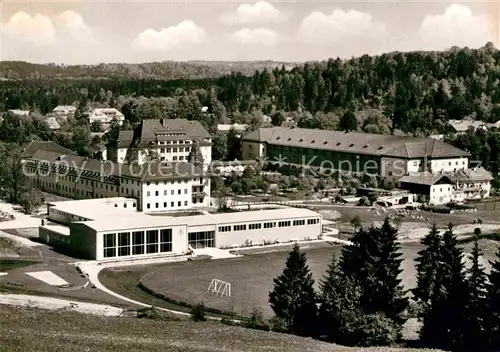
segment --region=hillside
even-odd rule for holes
[[[72,351],[76,352],[85,351],[138,351],[145,352],[149,351],[190,352],[218,351],[273,352],[285,351],[289,352],[366,351],[412,351],[408,349],[370,348],[364,349],[343,347],[289,335],[265,332],[223,325],[218,323],[196,323],[188,321],[160,321],[131,318],[114,318],[84,315],[79,313],[60,311],[46,311],[28,308],[24,309],[0,306],[0,341],[1,351]]]
[[[265,68],[272,69],[283,66],[292,68],[293,64],[270,61],[239,62],[207,61],[199,61],[177,62],[169,61],[134,64],[126,63],[105,63],[97,65],[73,65],[69,66],[50,64],[37,64],[19,61],[2,61],[0,65],[0,78],[4,80],[29,79],[85,79],[94,78],[106,79],[111,78],[134,79],[162,79],[167,80],[185,78],[197,79],[206,78],[213,78],[233,73],[240,73],[246,76],[254,74],[256,70],[261,70]]]

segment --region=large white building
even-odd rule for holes
[[[332,170],[357,174],[368,174],[379,178],[383,186],[389,189],[401,187],[401,178],[408,176],[404,183],[405,187],[419,175],[428,183],[428,175],[437,175],[446,174],[454,181],[448,197],[424,195],[423,199],[445,199],[454,198],[458,199],[462,196],[453,197],[451,193],[459,188],[477,188],[463,195],[463,199],[471,199],[470,194],[482,194],[482,198],[490,196],[491,176],[485,169],[481,174],[489,174],[489,177],[481,176],[483,182],[469,182],[463,175],[476,173],[469,168],[469,153],[452,146],[442,141],[431,138],[420,138],[409,136],[381,135],[364,133],[294,128],[274,127],[272,128],[260,128],[250,133],[242,138],[242,154],[244,160],[257,159],[265,161],[269,164],[290,167],[308,168],[328,172]]]
[[[91,110],[88,117],[90,125],[91,124],[96,121],[98,121],[103,124],[111,124],[112,122],[116,122],[122,125],[125,119],[124,115],[120,111],[115,108],[96,108]]]
[[[55,108],[54,108],[52,112],[57,116],[60,117],[68,117],[73,116],[76,112],[77,108],[75,106],[69,105],[60,105]]]
[[[107,147],[107,158],[118,163],[127,163],[135,160],[141,164],[145,162],[149,159],[155,159],[160,161],[175,162],[182,162],[187,161],[193,148],[198,148],[203,159],[203,169],[207,170],[212,160],[211,143],[212,143],[211,136],[201,124],[197,121],[191,121],[184,119],[165,119],[153,120],[143,120],[139,126],[134,130],[120,131],[117,144],[109,144]]]
[[[136,163],[128,164],[120,164],[109,161],[100,161],[79,156],[68,150],[52,142],[32,142],[25,150],[23,156],[25,173],[39,189],[47,192],[74,199],[105,198],[122,196],[135,198],[137,203],[137,209],[146,212],[175,212],[210,206],[210,184],[202,168],[187,162],[151,162],[140,165]]]
[[[111,261],[178,255],[186,255],[196,249],[209,247],[228,248],[248,245],[269,244],[279,242],[300,241],[319,237],[322,232],[322,215],[309,210],[291,208],[218,214],[196,215],[178,217],[166,216],[153,216],[135,211],[135,199],[119,198],[110,199],[58,202],[48,204],[48,223],[44,222],[38,231],[41,241],[53,246],[61,246],[77,255],[87,259]]]

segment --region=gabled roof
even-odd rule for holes
[[[491,173],[482,167],[464,170],[462,169],[457,171],[457,172],[449,174],[449,177],[454,181],[463,182],[486,181],[491,181],[494,179]]]
[[[469,153],[447,144],[441,141],[430,138],[421,138],[406,136],[385,135],[313,129],[275,127],[270,128],[260,128],[248,134],[242,138],[243,141],[264,142],[273,145],[289,146],[322,150],[329,150],[347,153],[371,155],[412,159],[413,158],[440,158],[469,156]]]
[[[421,173],[417,173],[401,177],[399,181],[401,183],[408,183],[413,184],[430,186],[435,184],[442,180],[449,184],[454,184],[453,180],[450,179],[447,175],[441,174],[434,174],[427,172],[423,172]]]
[[[45,162],[51,165],[63,167],[70,167],[81,170],[79,173],[85,175],[85,171],[89,172],[113,179],[117,177],[123,176],[144,181],[151,181],[176,178],[180,179],[204,177],[204,172],[201,168],[186,162],[178,162],[174,163],[166,162],[153,162],[140,165],[136,164],[124,164],[114,163],[107,161],[105,162],[72,154],[72,155],[61,154],[57,152],[38,149],[27,161],[32,161]]]
[[[48,124],[49,128],[53,130],[57,130],[61,127],[54,117],[50,117],[46,119],[46,123]]]
[[[185,133],[186,136],[196,139],[200,139],[211,138],[211,137],[207,130],[203,127],[199,121],[195,121],[184,119],[147,119],[142,121],[141,140],[154,140],[156,135],[161,133],[174,132]]]
[[[76,153],[51,141],[33,141],[28,144],[24,149],[22,156],[23,159],[27,159],[32,157],[38,150],[42,151],[53,152],[59,155],[63,154],[76,155]]]

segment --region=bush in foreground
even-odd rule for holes
[[[190,313],[191,313],[191,319],[196,322],[201,321],[206,321],[205,308],[204,304],[203,302],[199,302],[193,306]]]

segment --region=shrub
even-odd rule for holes
[[[474,231],[474,235],[478,236],[482,235],[480,234],[482,233],[480,228],[475,228]]]
[[[192,307],[191,312],[191,319],[196,322],[201,321],[206,321],[205,311],[205,307],[203,302],[199,302]]]
[[[251,313],[250,316],[244,318],[242,324],[243,327],[260,330],[267,331],[271,330],[270,329],[269,323],[264,319],[262,309],[258,308],[254,308]]]
[[[289,330],[287,322],[283,319],[275,316],[270,320],[269,324],[271,332],[272,331],[282,333],[287,333]]]
[[[362,347],[375,346],[386,346],[394,344],[397,341],[398,333],[394,326],[394,323],[384,315],[378,313],[376,314],[365,315],[362,319],[357,319],[356,324],[354,324],[351,336],[351,341],[355,342],[355,345]]]
[[[224,315],[221,319],[221,322],[222,324],[231,326],[238,325],[234,320],[236,316],[237,315],[233,312],[229,312],[228,315]]]

